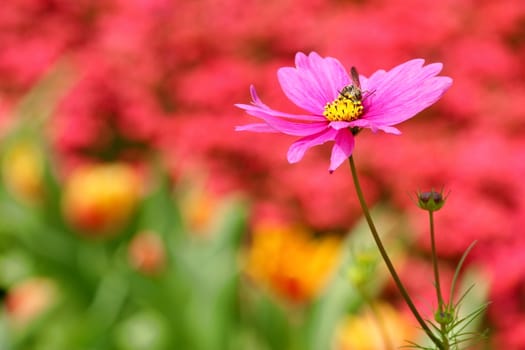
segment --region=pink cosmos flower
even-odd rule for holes
[[[278,132],[301,137],[290,146],[287,157],[290,163],[295,163],[301,160],[308,148],[330,141],[334,141],[329,169],[331,173],[350,156],[354,148],[354,136],[363,128],[369,128],[374,132],[381,130],[388,133],[397,134],[402,133],[393,126],[414,116],[437,101],[452,84],[452,78],[437,75],[442,69],[442,63],[436,63],[423,66],[424,59],[410,60],[388,71],[379,70],[368,78],[355,74],[353,80],[339,61],[330,57],[324,58],[313,52],[308,55],[297,53],[295,59],[296,67],[283,67],[278,70],[278,78],[285,95],[294,103],[308,112],[299,115],[282,112],[270,108],[258,98],[254,85],[250,87],[253,104],[235,104],[252,116],[262,119],[263,123],[257,123],[236,127],[237,131],[268,132]]]

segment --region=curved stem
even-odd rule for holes
[[[364,198],[358,178],[356,168],[354,163],[353,156],[349,156],[349,161],[352,174],[353,180],[357,195],[365,217],[375,242],[382,257],[399,291],[416,319],[429,338],[434,342],[439,349],[443,349],[443,346],[440,340],[435,336],[419,313],[399,277],[385,249],[371,217],[368,207]]]

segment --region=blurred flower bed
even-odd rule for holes
[[[348,172],[342,169],[330,175],[325,168],[329,147],[310,150],[301,164],[289,165],[284,157],[290,140],[285,136],[236,134],[232,128],[249,120],[232,104],[249,100],[248,86],[256,81],[263,101],[280,109],[293,110],[280,90],[275,73],[277,67],[292,65],[295,52],[313,50],[359,68],[364,75],[415,57],[444,63],[445,74],[454,78],[454,83],[441,102],[402,126],[403,137],[359,134],[355,155],[370,202],[390,209],[402,235],[391,238],[399,245],[403,276],[422,304],[431,302],[428,228],[407,194],[429,187],[447,187],[451,192],[446,208],[436,215],[437,243],[444,270],[452,268],[471,241],[478,241],[466,264],[484,271],[479,286],[490,282],[490,306],[484,323],[491,329],[489,345],[497,349],[525,349],[525,342],[523,239],[525,154],[525,4],[522,0],[487,1],[345,0],[225,1],[125,0],[15,0],[0,7],[0,119],[2,161],[0,286],[7,292],[4,303],[10,331],[0,334],[6,349],[246,349],[325,349],[334,343],[336,330],[358,322],[341,322],[344,313],[369,317],[347,279],[335,272],[349,264],[345,261],[360,215]],[[391,285],[378,286],[374,296],[398,305]],[[230,200],[232,193],[243,193],[247,202]],[[396,317],[405,317],[404,310],[395,307]],[[346,336],[340,335],[341,344],[349,344]],[[357,345],[341,345],[343,350]]]
[[[250,229],[248,222],[248,198],[234,194],[217,198],[203,182],[194,177],[174,180],[156,155],[139,167],[125,162],[87,163],[61,175],[38,122],[23,118],[5,137],[2,144],[3,181],[0,190],[0,286],[4,294],[0,322],[0,349],[149,349],[341,349],[370,348],[371,344],[385,345],[383,328],[387,329],[389,342],[401,346],[405,340],[419,337],[406,314],[379,300],[386,274],[374,272],[378,256],[372,252],[367,230],[358,227],[346,239],[334,233],[316,234],[304,226],[274,219],[261,220]],[[51,86],[43,83],[24,103],[38,115],[41,92]],[[369,299],[378,302],[380,313],[366,312]]]

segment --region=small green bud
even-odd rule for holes
[[[366,273],[366,271],[358,266],[352,266],[347,270],[347,275],[351,283],[358,288],[362,287],[369,281],[371,277]]]
[[[435,313],[434,317],[435,321],[439,323],[441,325],[447,325],[453,322],[454,320],[454,315],[452,311],[450,310],[445,310],[439,311],[439,310]]]
[[[437,192],[433,190],[426,192],[417,192],[418,205],[421,209],[429,211],[436,211],[442,208],[445,203],[446,199],[443,195],[443,192]]]
[[[354,259],[353,265],[349,267],[347,271],[347,275],[350,281],[355,287],[359,288],[363,288],[366,284],[370,282],[371,278],[374,274],[378,262],[378,258],[377,254],[369,250],[365,250],[363,251],[352,255]]]
[[[354,257],[357,264],[361,266],[374,266],[378,263],[378,258],[377,253],[373,252],[369,250],[367,252],[366,250],[363,252],[356,253]]]

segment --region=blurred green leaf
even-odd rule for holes
[[[220,213],[220,219],[217,224],[217,230],[209,240],[192,237],[188,237],[183,249],[179,250],[174,257],[180,273],[188,278],[188,282],[192,283],[192,294],[185,310],[190,334],[192,334],[193,344],[195,350],[227,349],[238,321],[238,312],[237,308],[239,283],[238,250],[242,235],[245,231],[246,207],[241,201],[230,201]]]
[[[5,350],[9,350],[13,349],[11,341],[7,322],[5,309],[2,307],[0,310],[0,349]]]
[[[115,335],[117,348],[120,350],[159,350],[168,348],[167,339],[167,334],[169,330],[164,319],[160,315],[153,311],[148,310],[137,313],[122,322],[116,329]]]
[[[172,182],[169,175],[159,161],[153,163],[152,189],[147,197],[143,201],[139,213],[140,217],[139,221],[139,225],[141,229],[154,231],[171,240],[177,237],[182,230],[182,220],[180,211],[173,195]]]
[[[274,350],[289,349],[293,346],[294,338],[296,332],[290,323],[290,315],[277,303],[265,293],[254,293],[253,300],[250,302],[254,304],[254,310],[251,310],[254,319],[253,326],[257,333],[268,349]]]
[[[345,242],[338,270],[323,294],[314,302],[309,310],[302,337],[304,342],[301,349],[310,350],[328,350],[333,342],[335,332],[339,324],[347,312],[356,312],[363,302],[363,297],[347,276],[349,269],[357,264],[356,257],[360,252],[373,253],[379,259],[378,252],[368,227],[363,218],[350,232]],[[373,208],[372,213],[375,222],[382,232],[383,237],[388,237],[393,232],[399,229],[400,219],[388,208],[379,205]],[[370,277],[370,287],[365,289],[379,293],[387,278],[386,274],[377,273]],[[380,260],[378,268],[383,269],[383,264]],[[366,295],[367,299],[373,298],[375,295]]]
[[[340,269],[348,266],[349,260],[348,250],[352,241],[348,239],[345,245],[346,249],[341,260],[339,273],[337,273],[323,295],[311,306],[303,334],[302,338],[304,341],[301,348],[307,350],[316,350],[329,349],[332,343],[335,330],[339,322],[346,313],[348,308],[351,303],[359,302],[360,298],[352,287],[347,279],[343,277],[344,273]]]

